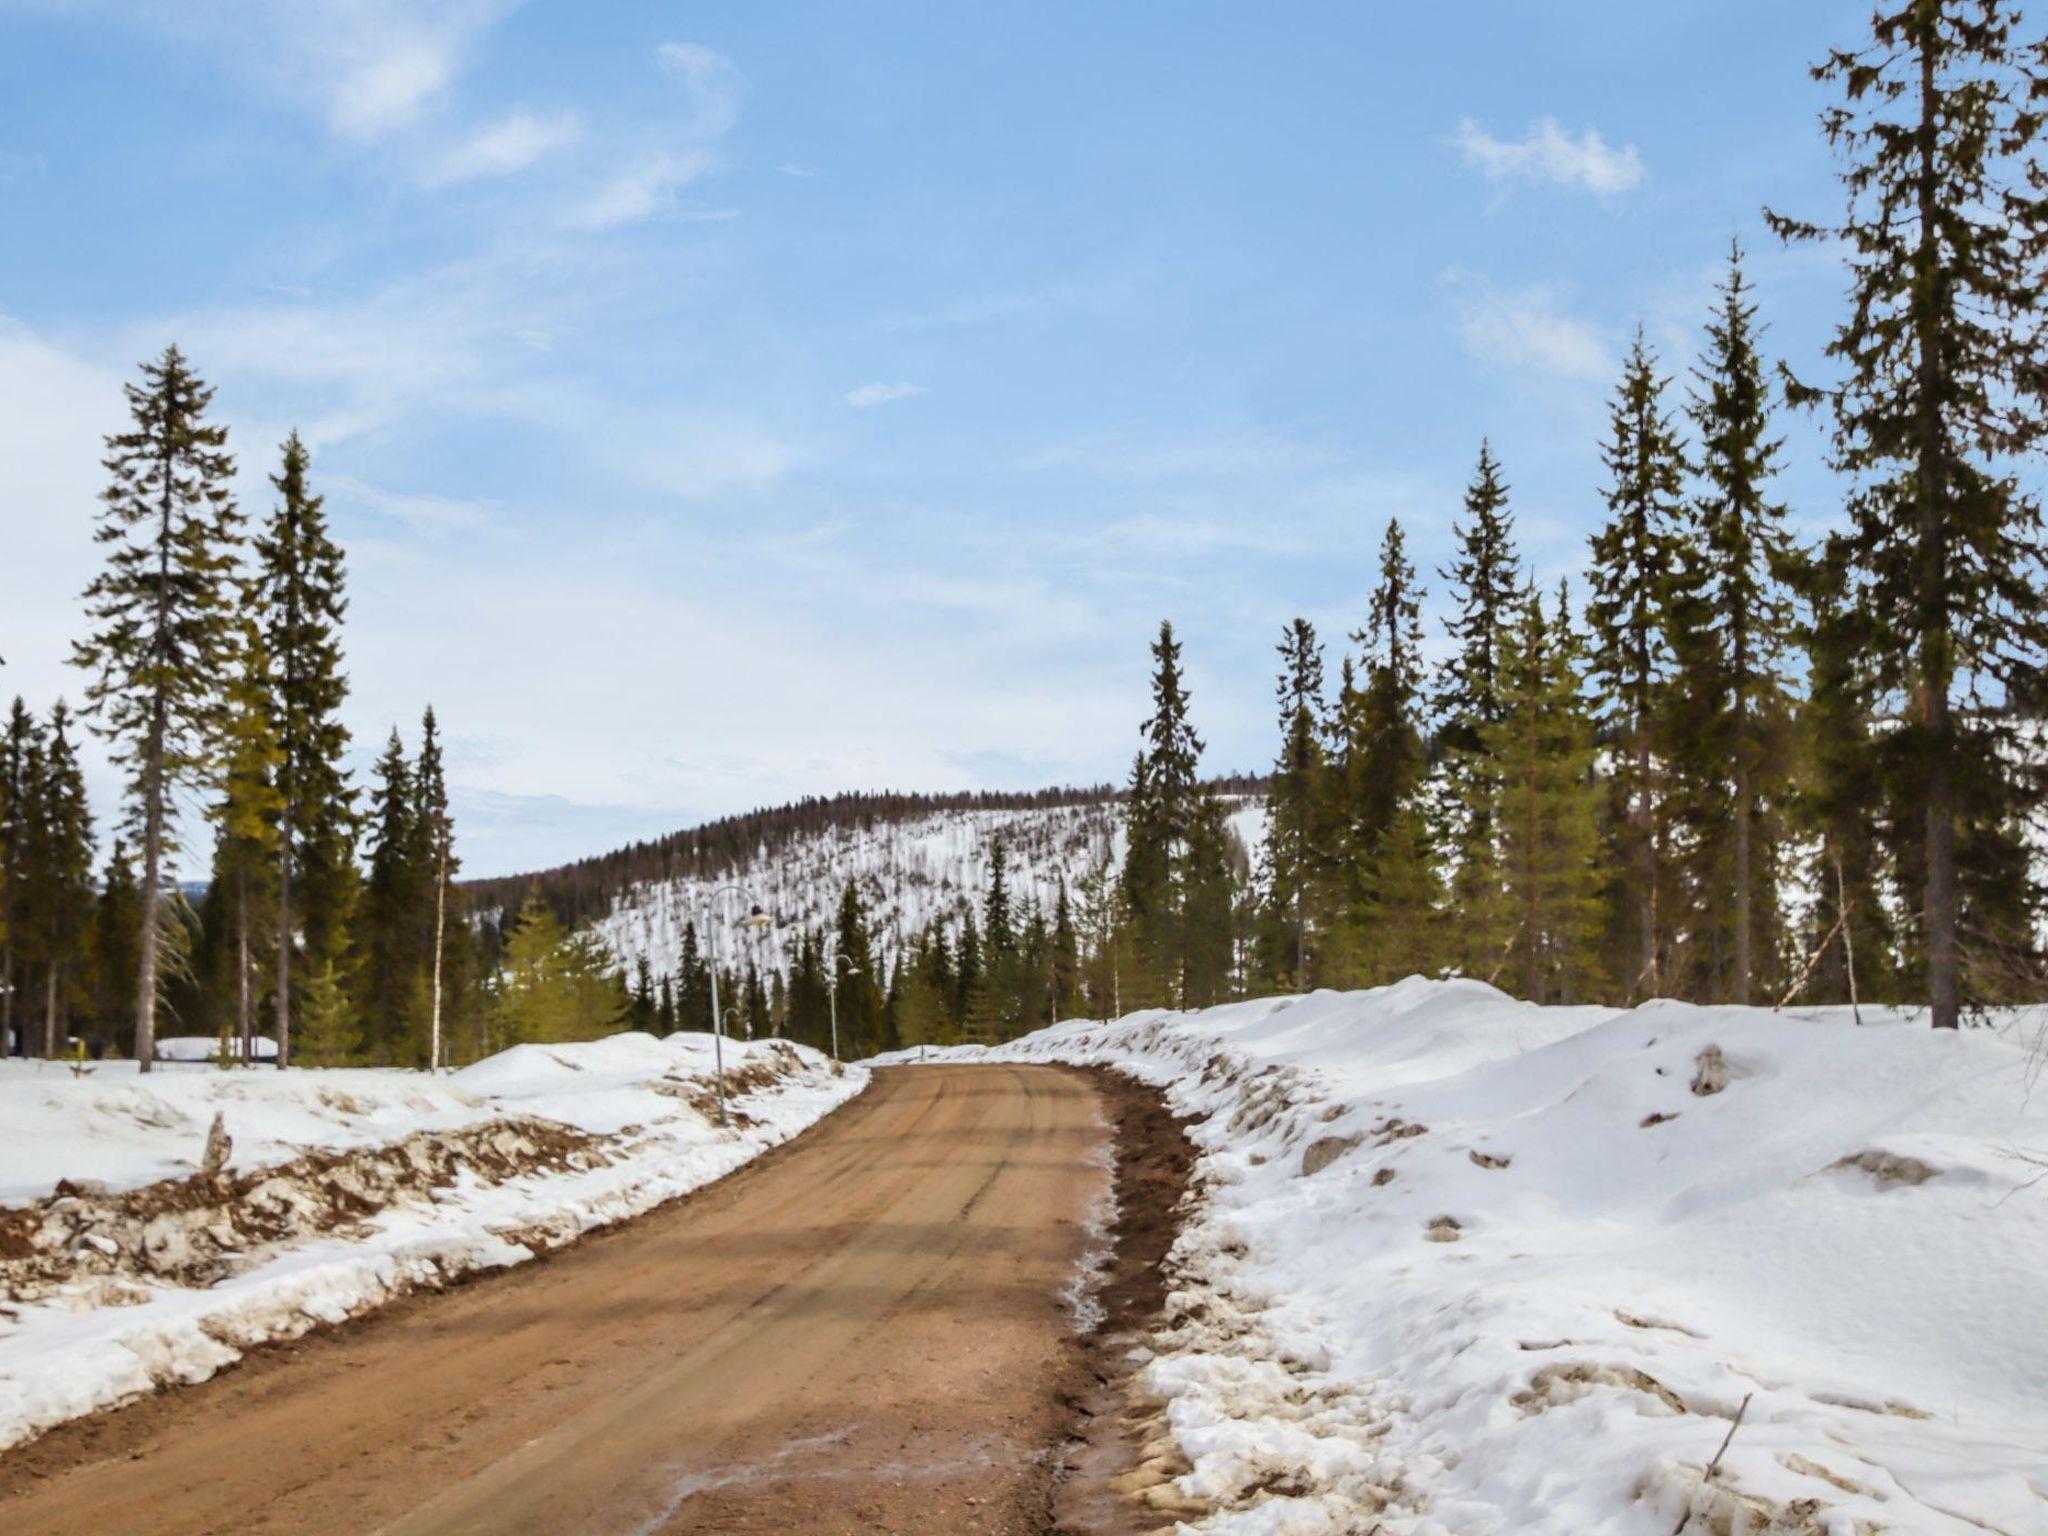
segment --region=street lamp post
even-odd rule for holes
[[[727,1095],[722,1053],[723,1024],[718,985],[719,964],[716,917],[718,901],[727,894],[738,894],[750,907],[747,924],[756,928],[765,926],[769,920],[760,906],[753,903],[747,891],[736,883],[727,883],[712,889],[705,898],[705,928],[708,946],[715,1063],[719,1111],[719,1123],[722,1129],[728,1125]]]

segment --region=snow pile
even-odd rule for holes
[[[1388,988],[1057,1026],[989,1055],[1111,1064],[1165,1088],[1174,1108],[1197,1119],[1202,1197],[1175,1254],[1177,1289],[1142,1385],[1166,1401],[1162,1444],[1179,1477],[1155,1491],[1161,1510],[1201,1509],[1181,1530],[1289,1536],[1344,1532],[1670,1536],[1683,1520],[1692,1532],[2048,1534],[2048,1083],[2038,1095],[2040,1015],[1944,1036],[1903,1015],[1731,1008],[1546,1009],[1514,1002],[1480,983],[1415,980]]]
[[[512,1265],[699,1188],[802,1130],[865,1087],[867,1074],[786,1042],[726,1042],[731,1127],[717,1125],[712,1043],[707,1036],[626,1034],[580,1044],[518,1047],[451,1075],[361,1069],[137,1074],[129,1063],[81,1072],[49,1062],[0,1065],[1,1205],[0,1264],[0,1451],[58,1423],[173,1383],[204,1380],[254,1344],[296,1336],[474,1271]],[[216,1118],[233,1147],[217,1168],[205,1165]]]

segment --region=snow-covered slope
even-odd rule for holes
[[[1123,806],[1104,803],[1022,810],[962,810],[861,826],[837,826],[708,877],[635,885],[595,927],[599,937],[630,972],[644,956],[656,978],[673,973],[686,920],[716,927],[720,958],[753,961],[764,974],[785,969],[793,945],[804,929],[829,929],[848,881],[854,881],[867,905],[880,960],[888,962],[934,918],[956,921],[986,894],[994,847],[1005,847],[1012,898],[1021,906],[1034,900],[1049,912],[1062,878],[1071,892],[1094,870],[1123,856]],[[1265,833],[1263,800],[1236,799],[1230,822],[1254,858]],[[771,919],[764,929],[743,924],[748,902],[729,894],[712,901],[714,890],[735,882]]]
[[[104,1064],[81,1076],[54,1062],[0,1062],[0,1451],[57,1423],[172,1383],[202,1381],[254,1344],[299,1335],[467,1273],[514,1264],[694,1190],[794,1135],[864,1087],[868,1075],[786,1042],[726,1042],[726,1062],[736,1096],[729,1129],[715,1123],[709,1036],[624,1034],[582,1044],[520,1046],[453,1074],[357,1070],[135,1072],[132,1064]],[[232,1146],[216,1172],[203,1166],[216,1114]]]
[[[1181,1529],[1280,1536],[1369,1531],[1497,1536],[1789,1532],[2043,1536],[2048,1527],[2048,1084],[2041,1084],[2042,1014],[2005,1016],[1996,1028],[1937,1035],[1918,1018],[1654,1004],[1630,1011],[1534,1008],[1475,983],[1413,980],[1388,988],[1057,1026],[992,1054],[1113,1064],[1157,1084],[1197,1123],[1202,1199],[1176,1251],[1177,1289],[1145,1383],[1165,1400],[1177,1481],[1160,1487],[1206,1511]]]

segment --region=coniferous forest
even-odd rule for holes
[[[129,426],[107,440],[98,575],[83,595],[77,705],[14,703],[0,738],[0,1032],[21,1053],[66,1054],[80,1042],[149,1059],[160,1036],[204,1036],[244,1061],[274,1040],[280,1062],[426,1065],[621,1028],[708,1028],[714,979],[693,925],[674,974],[624,973],[585,926],[633,883],[705,871],[843,817],[1120,798],[1124,851],[1042,904],[1011,890],[1001,848],[974,910],[884,954],[852,886],[828,931],[789,933],[783,967],[716,978],[731,1026],[864,1053],[923,1042],[1004,1040],[1053,1019],[1439,974],[1475,977],[1537,1002],[1925,1002],[1935,1028],[1958,1027],[1976,1007],[2043,997],[2043,893],[2034,842],[2043,802],[2044,537],[2035,476],[2048,424],[2048,193],[2038,169],[2048,62],[1993,5],[1898,3],[1878,11],[1870,38],[1815,69],[1835,96],[1820,125],[1841,164],[1837,209],[1767,211],[1770,238],[1845,252],[1847,302],[1814,378],[1777,359],[1741,243],[1730,245],[1696,356],[1663,357],[1639,329],[1608,400],[1596,529],[1573,582],[1540,586],[1518,551],[1513,469],[1480,434],[1461,509],[1414,508],[1455,522],[1449,563],[1418,571],[1400,521],[1358,532],[1371,598],[1340,637],[1295,618],[1278,634],[1274,756],[1266,778],[1207,779],[1179,639],[1162,623],[1152,648],[1152,703],[1122,789],[1005,797],[855,796],[742,817],[535,877],[463,885],[435,715],[427,708],[410,743],[394,730],[364,784],[347,772],[346,572],[301,441],[281,444],[266,506],[238,505],[229,437],[194,366],[170,346],[128,386]],[[1794,415],[1822,426],[1840,509],[1799,509],[1827,534],[1802,541],[1781,488]],[[89,807],[78,757],[83,732],[103,738],[125,779],[119,807]],[[1236,797],[1264,792],[1265,842],[1245,848],[1227,820]],[[172,877],[203,856],[210,874],[195,897]]]

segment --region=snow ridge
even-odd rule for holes
[[[1107,1064],[1161,1087],[1176,1111],[1197,1117],[1199,1203],[1173,1256],[1175,1290],[1142,1385],[1161,1399],[1181,1475],[1159,1495],[1203,1510],[1179,1529],[1236,1536],[1320,1536],[1378,1528],[1388,1536],[1668,1536],[1682,1519],[1693,1532],[2048,1534],[2048,1333],[2038,1282],[2048,1270],[2048,1186],[2035,1181],[2048,1146],[2048,1105],[2028,1098],[2040,1015],[2010,1014],[1995,1028],[1938,1036],[1916,1015],[1820,1009],[1789,1013],[1657,1003],[1628,1011],[1523,1005],[1477,982],[1410,980],[1392,987],[1060,1025],[993,1052],[961,1047],[945,1055]],[[1741,1423],[1711,1481],[1706,1470],[1740,1415]]]

